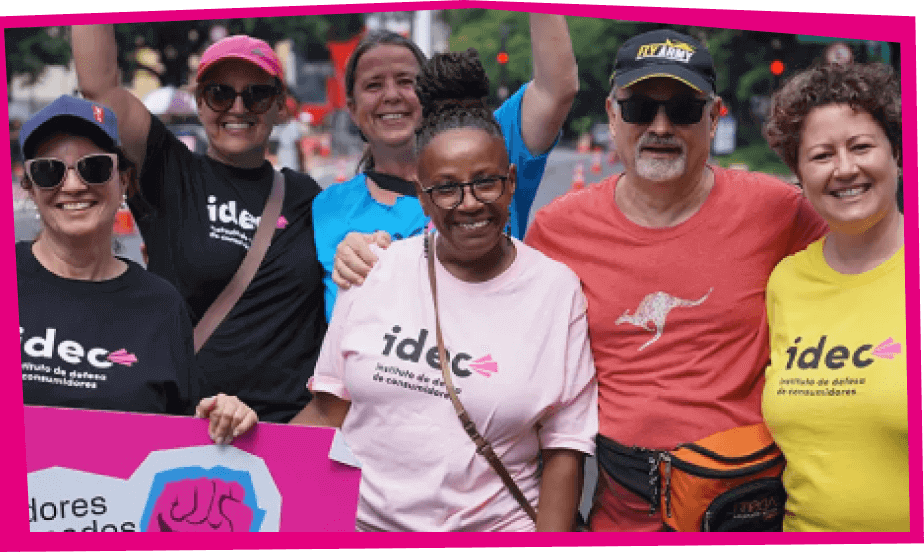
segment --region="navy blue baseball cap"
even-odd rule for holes
[[[623,88],[652,77],[666,77],[678,80],[697,91],[707,93],[715,93],[716,74],[712,57],[706,47],[692,37],[672,30],[663,29],[647,32],[630,38],[618,50],[611,79],[611,86]]]
[[[120,145],[116,117],[113,111],[106,106],[68,95],[62,95],[25,122],[20,130],[19,141],[23,157],[27,159],[33,158],[37,140],[51,131],[61,131],[80,135],[85,134],[106,149]]]

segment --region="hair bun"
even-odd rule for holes
[[[457,109],[487,108],[485,100],[490,91],[488,77],[475,49],[470,48],[463,52],[451,52],[434,55],[424,66],[417,80],[417,91],[423,110],[423,117],[427,118],[432,114],[439,114]]]

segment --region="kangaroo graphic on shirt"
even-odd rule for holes
[[[655,332],[655,335],[638,349],[640,351],[657,341],[662,335],[668,313],[675,307],[693,307],[702,304],[715,288],[711,288],[704,296],[696,300],[687,300],[675,297],[663,291],[654,292],[645,296],[640,303],[634,314],[630,314],[629,308],[615,322],[615,324],[630,323],[650,332]]]

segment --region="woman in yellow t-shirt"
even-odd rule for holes
[[[769,143],[799,178],[804,194],[829,225],[830,234],[781,262],[770,277],[766,296],[772,353],[763,396],[763,412],[772,434],[788,460],[782,479],[788,495],[784,531],[909,531],[909,501],[907,423],[907,362],[903,217],[897,198],[901,169],[901,106],[898,79],[889,67],[881,64],[821,65],[796,75],[774,95],[766,133]]]

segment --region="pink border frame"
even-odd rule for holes
[[[918,191],[915,185],[905,187],[906,241],[906,298],[908,325],[909,450],[911,499],[911,529],[910,533],[804,534],[768,534],[758,539],[746,535],[724,534],[596,534],[590,533],[549,535],[469,534],[453,536],[449,542],[443,535],[415,534],[314,534],[309,541],[297,534],[240,534],[224,539],[217,535],[186,534],[182,537],[147,534],[142,538],[124,534],[71,536],[29,533],[23,506],[27,503],[24,440],[21,388],[12,365],[4,371],[0,394],[0,412],[6,413],[6,452],[2,457],[3,467],[10,476],[4,478],[6,494],[15,498],[0,501],[0,517],[7,549],[32,550],[218,549],[331,548],[353,547],[366,548],[528,546],[666,545],[907,543],[924,542],[924,523],[922,501],[920,265],[918,222]],[[902,85],[904,101],[904,181],[917,182],[917,143],[915,19],[909,16],[891,16],[760,12],[756,11],[493,2],[462,1],[450,1],[332,6],[273,7],[60,15],[12,16],[0,18],[0,28],[54,25],[272,16],[309,15],[335,13],[477,8],[562,14],[572,16],[605,18],[815,35],[836,33],[840,37],[899,42],[901,46]],[[6,313],[17,312],[12,216],[0,228],[0,301]],[[10,314],[0,321],[0,349],[7,360],[19,359],[18,342],[14,342],[16,317]],[[0,166],[10,166],[9,150],[0,147]],[[8,112],[1,112],[0,129],[8,129]],[[10,206],[12,198],[4,188],[0,196]],[[0,90],[6,96],[6,78],[0,79]],[[4,43],[0,41],[0,54],[5,60]],[[5,75],[5,62],[0,69]]]

